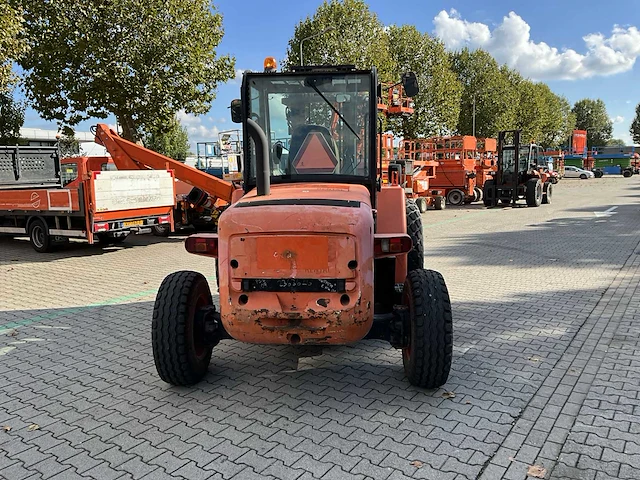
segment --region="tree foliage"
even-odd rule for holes
[[[26,73],[25,80],[28,97],[43,118],[71,125],[91,117],[105,118],[112,113],[122,127],[123,137],[136,141],[145,133],[168,123],[178,110],[183,109],[188,113],[201,114],[208,111],[218,84],[233,77],[235,60],[227,56],[217,56],[216,49],[223,35],[222,18],[208,0],[127,0],[88,2],[84,0],[68,0],[64,2],[11,0],[24,16],[24,38],[30,49],[18,60]]]
[[[20,35],[22,28],[22,18],[18,11],[11,6],[8,0],[0,0],[0,91],[7,90],[16,81],[16,77],[12,71],[12,63],[20,57],[26,50],[26,43]]]
[[[587,145],[590,150],[592,146],[602,146],[607,144],[607,141],[611,139],[613,126],[611,121],[607,113],[605,103],[600,99],[593,100],[587,98],[576,102],[572,110],[576,117],[576,128],[587,131]]]
[[[626,142],[624,140],[620,139],[612,138],[613,139],[608,140],[606,144],[606,146],[622,147],[626,146]]]
[[[412,71],[416,74],[420,90],[414,98],[415,107],[414,114],[407,118],[391,121],[391,129],[395,134],[410,137],[445,135],[455,131],[459,117],[462,86],[451,69],[451,63],[442,42],[420,32],[413,26],[391,26],[387,31],[394,70],[398,75],[404,72]]]
[[[634,120],[632,122],[630,129],[630,133],[632,137],[634,144],[640,144],[640,102],[636,107]]]
[[[20,143],[20,128],[24,125],[25,102],[16,101],[13,95],[13,91],[9,89],[0,90],[0,145],[15,145]]]
[[[284,62],[285,69],[294,65],[325,64],[353,64],[357,67],[367,69],[376,66],[382,81],[391,81],[394,72],[389,49],[388,38],[385,34],[384,27],[375,14],[370,11],[367,3],[362,0],[326,0],[318,8],[312,17],[308,17],[297,24],[292,37],[289,41],[286,58]],[[303,40],[302,51],[302,63],[300,57],[300,44]]]
[[[516,87],[522,80],[519,75],[505,68],[501,68],[490,54],[482,50],[471,51],[465,49],[451,54],[452,68],[463,87],[460,111],[457,127],[459,133],[465,135],[473,135],[473,116],[475,100],[475,111],[476,137],[489,137],[496,136],[498,131],[506,129],[515,128],[516,108],[519,99]]]
[[[188,134],[186,128],[182,126],[177,118],[173,117],[167,126],[153,131],[147,134],[144,142],[146,147],[161,154],[179,161],[185,162],[190,149]]]

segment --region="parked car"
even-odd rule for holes
[[[593,172],[589,171],[573,166],[565,166],[565,178],[573,178],[588,179],[596,177]]]

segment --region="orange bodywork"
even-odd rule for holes
[[[459,189],[468,197],[473,197],[476,184],[476,138],[471,136],[463,136],[459,137],[435,137],[424,139],[405,139],[405,145],[411,145],[410,149],[416,157],[426,161],[436,162],[437,166],[434,177],[430,179],[429,188],[440,190],[445,194],[454,189]]]
[[[95,141],[105,147],[119,170],[154,169],[160,170],[167,169],[173,170],[176,179],[185,184],[200,188],[221,203],[225,204],[230,202],[233,192],[236,188],[233,183],[222,180],[183,163],[157,153],[122,138],[105,124],[96,124]],[[184,191],[188,193],[187,188],[183,185],[178,187],[178,191]]]
[[[359,341],[369,332],[373,319],[374,254],[373,250],[374,226],[369,192],[364,186],[335,184],[273,185],[269,197],[257,197],[254,191],[235,202],[221,214],[218,233],[219,282],[221,319],[226,331],[238,341],[267,344],[341,344]],[[337,279],[344,282],[344,292],[318,292],[290,291],[313,281],[328,284]],[[277,291],[248,291],[246,285],[275,281]],[[355,261],[358,268],[348,266]],[[372,242],[362,242],[369,237]],[[296,204],[305,206],[296,209]]]

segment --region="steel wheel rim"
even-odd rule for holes
[[[37,225],[33,227],[32,234],[32,240],[36,247],[41,248],[44,246],[44,231],[40,225]]]

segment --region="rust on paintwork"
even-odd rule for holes
[[[312,345],[345,344],[360,341],[369,331],[373,321],[373,233],[375,229],[369,191],[362,185],[297,184],[293,185],[273,185],[268,199],[276,202],[250,204],[257,199],[251,192],[222,212],[224,229],[219,231],[219,296],[229,300],[221,303],[221,320],[229,335],[241,341],[262,344],[291,344]],[[403,205],[390,209],[380,205],[377,214],[378,230],[405,233],[407,220],[397,210],[405,210]],[[302,206],[286,205],[286,199],[346,200],[351,206],[325,206],[319,202]],[[400,187],[385,195],[390,203],[405,201]],[[273,279],[293,279],[292,288],[271,287]],[[298,287],[310,285],[322,291],[303,291]],[[243,290],[243,280],[252,280],[250,291]],[[340,288],[328,288],[338,280],[342,281]],[[236,268],[229,268],[230,259],[237,261]],[[353,269],[348,266],[355,259],[358,268]],[[280,291],[264,291],[269,288],[280,288]],[[349,298],[348,302],[342,297],[346,294]]]

